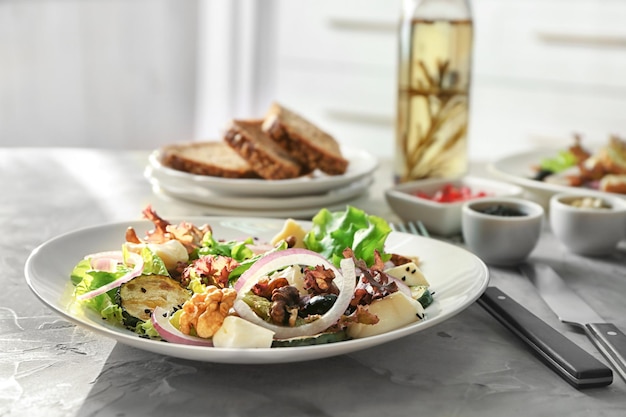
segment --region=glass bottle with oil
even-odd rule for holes
[[[404,0],[400,31],[400,41],[397,107],[395,181],[400,182],[426,178],[453,178],[464,174],[468,168],[467,136],[469,117],[469,99],[473,36],[473,23],[468,0]]]

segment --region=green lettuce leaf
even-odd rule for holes
[[[87,274],[91,269],[91,263],[89,259],[83,259],[76,265],[70,275],[71,281],[74,286],[77,286],[85,278]]]
[[[160,335],[156,329],[155,329],[153,324],[151,320],[145,321],[147,322],[139,321],[134,330],[139,335],[152,339],[161,339]]]
[[[74,296],[77,297],[100,287],[114,281],[125,274],[129,269],[121,266],[114,272],[98,271],[86,268],[83,260],[76,265],[71,274],[72,282],[78,281],[75,285]],[[77,301],[82,305],[100,314],[103,318],[112,323],[122,324],[122,318],[121,309],[115,302],[115,297],[117,289],[112,289],[106,293],[81,301]]]
[[[305,235],[304,242],[307,248],[323,255],[332,261],[334,265],[339,266],[344,250],[349,247],[353,250],[356,259],[363,259],[370,267],[374,262],[374,251],[378,250],[385,262],[391,255],[384,252],[384,245],[387,237],[391,231],[389,224],[382,218],[368,214],[361,210],[348,205],[345,211],[332,212],[325,208],[320,210],[313,218],[313,228]]]
[[[111,283],[130,271],[130,268],[123,265],[118,265],[117,270],[112,272],[93,270],[89,259],[83,259],[75,266],[70,275],[71,281],[75,286],[74,295],[76,297]],[[99,313],[101,317],[109,322],[121,325],[123,324],[122,309],[116,302],[116,296],[118,289],[114,288],[106,293],[81,301],[76,301],[83,306]],[[141,253],[144,263],[143,274],[150,274],[169,275],[164,263],[150,248],[144,247]],[[124,245],[122,250],[125,258],[127,255],[127,250]],[[137,329],[138,333],[143,334],[146,332],[142,329]]]
[[[576,156],[572,152],[568,151],[560,151],[557,155],[551,158],[546,158],[541,161],[540,166],[543,169],[554,173],[558,173],[576,165],[578,160]]]
[[[147,247],[142,248],[141,255],[143,259],[144,263],[142,274],[145,275],[161,275],[170,276],[170,275],[162,259],[146,246]],[[126,248],[124,245],[124,251]]]
[[[283,239],[272,249],[262,254],[256,255],[248,259],[241,261],[239,265],[234,269],[233,269],[229,275],[229,283],[233,286],[235,281],[257,261],[264,256],[274,252],[287,249],[288,247],[287,243]]]
[[[252,258],[254,255],[253,251],[246,245],[253,244],[253,239],[250,237],[242,241],[237,241],[233,240],[229,241],[217,241],[209,231],[203,237],[202,247],[198,250],[198,254],[202,256],[209,255],[220,255],[232,258],[239,262]]]

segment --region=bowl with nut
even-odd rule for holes
[[[550,200],[550,210],[549,217],[551,230],[564,247],[574,253],[586,256],[599,256],[609,254],[615,250],[619,242],[626,238],[626,200],[615,196],[598,196],[594,194],[578,193],[561,193],[553,196]]]

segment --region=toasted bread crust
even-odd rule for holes
[[[299,115],[274,102],[270,108],[261,128],[295,159],[310,170],[319,169],[329,175],[340,175],[345,173],[349,162],[342,155],[339,145],[333,137]]]
[[[177,170],[199,175],[203,175],[230,178],[258,178],[259,176],[252,169],[249,164],[234,151],[224,142],[213,142],[199,142],[175,144],[162,147],[160,161],[163,165]]]
[[[252,168],[257,174],[263,178],[273,180],[294,178],[303,174],[303,167],[281,147],[277,144],[266,134],[262,131],[261,127],[263,120],[232,120],[227,127],[224,137],[225,142],[241,156]]]

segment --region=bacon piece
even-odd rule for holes
[[[187,286],[193,276],[199,277],[201,281],[204,285],[212,285],[221,289],[228,287],[228,280],[230,273],[240,264],[232,258],[221,256],[214,256],[203,256],[194,261],[184,269],[181,275],[181,284]]]
[[[131,226],[127,229],[125,238],[127,242],[136,243],[152,243],[159,244],[164,243],[170,240],[178,240],[184,245],[190,255],[196,249],[202,245],[202,240],[205,234],[211,231],[211,227],[207,224],[198,227],[188,222],[182,222],[177,225],[172,224],[168,221],[162,218],[148,205],[142,212],[143,216],[154,224],[155,228],[147,232],[144,238],[139,238],[135,230]]]
[[[331,269],[327,269],[322,266],[318,265],[313,269],[306,269],[304,277],[304,287],[311,295],[332,294],[339,294],[339,290],[333,281],[335,277],[334,273]]]

